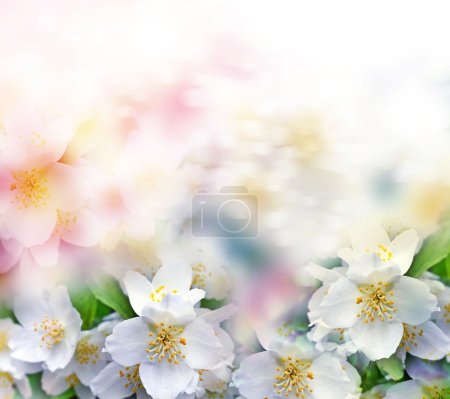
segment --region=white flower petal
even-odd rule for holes
[[[91,388],[95,395],[102,399],[121,399],[133,395],[132,386],[127,386],[126,388],[127,381],[124,377],[120,377],[120,372],[125,373],[125,367],[113,362],[112,362],[103,369],[91,383]]]
[[[33,328],[35,322],[41,322],[44,317],[50,313],[50,309],[48,303],[40,298],[29,296],[24,296],[16,299],[14,305],[14,313],[19,322],[26,328]]]
[[[311,369],[310,369],[314,376],[314,378],[309,384],[313,392],[314,397],[325,399],[346,399],[348,395],[356,391],[356,387],[349,377],[344,371],[340,361],[329,353],[324,353],[312,362]]]
[[[314,278],[323,282],[330,283],[332,283],[338,280],[338,279],[343,276],[334,270],[326,268],[317,264],[311,263],[306,266],[305,270]]]
[[[66,375],[60,372],[52,372],[45,370],[42,376],[42,388],[48,395],[53,396],[59,395],[69,389],[68,383],[66,379]]]
[[[419,240],[417,233],[415,230],[410,229],[399,234],[392,242],[389,249],[392,253],[396,263],[400,266],[403,275],[406,273],[411,265]]]
[[[74,387],[74,389],[78,399],[95,399],[95,397],[92,392],[90,388],[81,384],[79,384]]]
[[[191,302],[178,295],[170,294],[166,294],[159,304],[150,302],[143,307],[142,312],[142,316],[158,323],[163,322],[180,325],[186,324],[192,321],[196,318],[195,310]]]
[[[363,221],[353,227],[350,236],[352,247],[359,252],[363,252],[367,250],[372,251],[376,249],[378,245],[382,245],[387,248],[390,243],[390,239],[388,235],[381,225],[372,221]]]
[[[115,326],[111,335],[106,338],[105,345],[106,349],[111,355],[114,361],[124,366],[133,366],[141,362],[141,360],[145,357],[148,346],[149,334],[149,328],[144,319],[137,317],[120,322]]]
[[[212,327],[207,323],[201,319],[197,319],[185,327],[183,334],[183,336],[186,340],[186,345],[182,349],[183,353],[186,357],[185,360],[188,365],[195,369],[211,369],[215,367],[220,363],[224,348],[219,340],[216,336]]]
[[[397,384],[387,390],[386,394],[385,399],[423,399],[423,390],[417,381],[412,380]]]
[[[205,297],[205,291],[201,289],[195,288],[193,289],[191,289],[185,296],[186,299],[188,300],[194,305]]]
[[[359,292],[356,286],[352,282],[345,278],[340,278],[339,280],[329,286],[327,294],[322,301],[318,310],[320,317],[325,325],[331,328],[347,328],[353,325],[356,321],[359,307],[356,302]]]
[[[259,399],[271,396],[274,390],[275,376],[279,373],[275,370],[278,366],[274,357],[267,351],[262,352],[251,355],[242,360],[239,369],[233,374],[233,382],[238,389],[240,394],[247,399]]]
[[[400,320],[396,319],[381,321],[376,318],[374,322],[365,323],[360,319],[354,326],[349,329],[349,334],[351,339],[358,349],[364,353],[370,360],[376,360],[389,357],[395,352],[399,345],[403,335],[403,325]]]
[[[397,309],[397,314],[400,320],[409,325],[417,325],[422,323],[429,319],[431,315],[436,308],[437,304],[437,299],[430,291],[429,287],[423,282],[417,279],[405,276],[401,276],[393,285],[392,290],[394,294],[392,298],[394,305]]]
[[[156,273],[152,281],[153,285],[156,289],[161,286],[165,287],[167,291],[171,292],[175,289],[179,295],[184,295],[189,291],[192,281],[192,270],[189,264],[179,261],[171,260],[162,266]]]
[[[415,333],[415,341],[416,345],[412,344],[409,349],[409,353],[414,356],[429,360],[439,360],[446,356],[450,351],[450,338],[443,333],[433,322],[428,321],[418,326],[410,327],[406,327],[410,333]]]
[[[146,358],[141,364],[139,369],[141,380],[148,394],[154,398],[163,399],[174,399],[187,388],[194,375],[194,371],[186,363],[182,362],[178,364],[170,363],[166,360],[159,362],[155,360],[151,362]]]
[[[145,277],[139,273],[130,270],[127,271],[123,280],[129,299],[131,305],[136,314],[141,315],[142,309],[146,303],[150,302],[150,295],[153,291],[153,286],[151,282]]]
[[[75,349],[75,345],[69,345],[64,341],[63,341],[53,347],[50,351],[50,355],[45,362],[46,365],[50,371],[54,371],[60,368],[66,367],[69,363],[74,353]]]
[[[28,362],[36,363],[44,361],[50,356],[50,352],[47,349],[40,346],[41,342],[41,336],[33,331],[22,328],[17,331],[11,339],[10,338],[9,344],[12,350],[11,356],[15,359]]]

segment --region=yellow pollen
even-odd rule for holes
[[[163,323],[154,323],[154,331],[149,333],[149,337],[157,336],[156,338],[149,341],[148,344],[149,348],[146,350],[149,355],[149,359],[152,360],[156,359],[159,363],[166,359],[170,363],[178,364],[180,360],[185,358],[182,352],[180,345],[186,345],[187,343],[186,339],[181,335],[185,330],[181,327],[177,327],[171,325],[167,326]]]
[[[381,244],[378,244],[377,247],[379,249],[376,253],[380,259],[384,262],[389,261],[392,259],[393,255],[393,253],[386,248],[386,247]]]
[[[418,345],[416,340],[418,336],[422,337],[424,333],[423,329],[416,326],[410,326],[404,323],[403,324],[403,334],[402,339],[400,343],[400,347],[405,349],[408,353],[411,349],[411,347],[417,347]]]
[[[392,306],[395,304],[394,300],[388,298],[386,292],[388,285],[380,281],[376,286],[374,284],[366,285],[359,287],[359,292],[363,295],[356,298],[356,304],[362,304],[356,317],[363,319],[364,323],[374,322],[377,317],[379,321],[384,321],[387,319],[392,319],[393,315],[396,311],[396,308]],[[388,292],[389,296],[393,296],[395,294],[392,291]]]
[[[423,390],[425,394],[422,398],[423,399],[446,399],[450,397],[450,387],[443,387],[441,388],[436,385],[432,385],[434,386],[424,386]]]
[[[0,352],[2,352],[7,349],[8,349],[8,335],[4,332],[0,332]]]
[[[10,389],[13,384],[14,384],[14,380],[10,373],[0,371],[0,389]]]
[[[150,294],[150,299],[154,302],[161,302],[161,301],[166,295],[166,293],[164,291],[166,286],[162,285],[160,286]]]
[[[211,272],[208,272],[207,267],[202,263],[200,262],[193,264],[192,269],[193,273],[193,277],[191,285],[194,288],[205,288],[206,286],[206,281],[212,276]]]
[[[75,373],[73,373],[65,377],[67,383],[70,388],[72,388],[80,384],[80,380],[79,379]]]
[[[32,143],[34,143],[37,148],[41,148],[45,146],[46,145],[46,141],[40,134],[35,131],[32,131],[32,135],[31,139]]]
[[[50,319],[46,315],[41,323],[34,323],[34,332],[41,334],[41,340],[40,347],[45,347],[49,350],[53,348],[53,346],[59,344],[63,339],[65,334],[65,330],[62,324],[59,320],[55,319]]]
[[[450,322],[450,303],[449,303],[443,306],[443,317],[446,323],[449,324]]]
[[[139,371],[140,363],[135,366],[131,367],[127,367],[118,371],[119,376],[123,381],[123,385],[126,389],[131,388],[132,392],[135,393],[140,389],[144,388],[139,375]]]
[[[64,233],[68,233],[71,231],[71,227],[76,223],[78,219],[76,215],[74,215],[70,212],[65,211],[57,210],[57,224],[56,222],[55,232],[60,235]]]
[[[287,359],[283,358],[280,365],[275,369],[275,382],[273,385],[277,394],[287,397],[289,397],[292,392],[295,396],[303,399],[313,393],[313,391],[308,384],[308,380],[313,380],[315,375],[309,370],[312,364],[308,361],[305,361],[288,357]]]
[[[100,354],[99,353],[99,346],[89,343],[89,337],[83,337],[79,342],[76,349],[76,354],[75,354],[77,362],[84,365],[91,364],[95,364],[98,362]]]
[[[10,190],[15,192],[14,200],[13,201],[18,204],[19,209],[27,208],[31,205],[36,208],[47,205],[50,197],[47,185],[46,171],[34,168],[28,171],[21,171],[13,172],[12,176],[15,182],[10,185]]]

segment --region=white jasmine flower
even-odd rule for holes
[[[436,309],[437,301],[427,285],[419,280],[405,276],[398,266],[391,261],[385,260],[375,253],[361,255],[351,261],[345,275],[340,277],[334,282],[330,283],[322,300],[314,313],[313,323],[320,323],[331,329],[349,329],[349,336],[356,347],[372,360],[389,357],[396,351],[402,339],[404,331],[404,324],[416,326],[430,319],[431,315]]]
[[[197,318],[196,314],[191,302],[185,300],[182,296],[168,293],[161,300],[156,307],[151,303],[143,307],[142,316],[123,321],[114,327],[112,335],[106,338],[106,350],[110,353],[113,360],[122,366],[129,367],[139,365],[139,375],[143,385],[148,394],[159,399],[173,399],[181,393],[186,392],[192,387],[192,382],[195,377],[195,370],[205,369],[210,370],[220,365],[228,353],[215,333],[213,327],[201,318]]]
[[[142,275],[134,271],[127,271],[123,281],[129,297],[130,303],[136,313],[141,316],[143,307],[147,304],[151,304],[156,307],[168,293],[179,295],[194,304],[204,298],[205,292],[197,288],[190,289],[192,281],[192,269],[188,264],[172,261],[162,266],[156,273],[151,282]]]
[[[79,337],[82,322],[78,312],[73,307],[65,287],[59,286],[41,296],[29,296],[18,299],[14,306],[15,314],[22,326],[14,335],[10,342],[13,358],[26,362],[35,363],[43,362],[50,371],[66,367],[74,354]]]
[[[358,388],[360,381],[358,374],[351,365],[334,357],[328,352],[316,356],[311,348],[293,344],[275,342],[265,351],[251,355],[241,361],[239,369],[234,373],[233,380],[241,395],[248,399],[277,398],[327,399],[329,398],[340,399],[359,398]]]
[[[338,256],[348,263],[359,256],[364,253],[373,253],[380,257],[381,261],[390,261],[400,267],[402,274],[406,273],[410,266],[419,242],[419,238],[416,231],[412,229],[404,231],[395,237],[392,241],[386,231],[379,224],[368,222],[363,222],[353,227],[350,236],[352,248],[343,248],[338,251]]]

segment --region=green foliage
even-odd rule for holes
[[[13,311],[10,309],[9,308],[0,306],[0,319],[10,318],[15,321],[16,321]]]
[[[435,233],[426,239],[419,253],[415,256],[411,266],[407,273],[408,276],[417,277],[449,256],[450,252],[450,223],[447,223]]]
[[[81,328],[84,330],[90,329],[92,327],[96,314],[98,301],[91,291],[88,286],[84,286],[75,290],[71,290],[70,295],[73,306],[77,309],[80,314],[83,323]]]
[[[450,282],[450,255],[444,259],[432,268],[431,271],[432,272],[440,277],[442,281],[448,285]]]
[[[204,299],[201,300],[200,305],[202,308],[206,308],[212,310],[218,309],[219,308],[225,305],[225,303],[223,300],[209,299],[204,298]]]
[[[93,294],[98,300],[108,307],[112,309],[117,312],[125,319],[136,317],[136,315],[132,308],[126,295],[124,294],[117,281],[112,278],[108,277],[101,280],[91,283],[90,287]]]
[[[377,360],[377,365],[382,374],[389,377],[393,380],[397,381],[402,379],[404,375],[404,368],[402,363],[400,359],[394,355],[389,358]]]
[[[361,376],[362,384],[361,384],[363,392],[367,391],[371,389],[375,386],[384,382],[385,382],[384,378],[375,362],[370,362],[363,372]]]

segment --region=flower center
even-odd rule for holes
[[[8,335],[4,332],[0,332],[0,352],[2,352],[8,348]]]
[[[8,389],[9,388],[13,385],[14,381],[13,377],[9,373],[5,372],[0,372],[0,388],[4,389]]]
[[[46,315],[43,320],[40,324],[34,322],[34,331],[38,333],[42,334],[40,347],[47,347],[48,350],[52,349],[53,346],[59,344],[63,339],[65,334],[65,330],[61,322],[57,319],[50,319]]]
[[[205,288],[206,284],[206,280],[211,277],[212,273],[208,272],[206,267],[203,263],[199,262],[192,266],[193,274],[193,278],[191,286],[193,287],[200,288]]]
[[[311,364],[309,361],[305,361],[290,357],[286,358],[281,358],[282,365],[276,368],[275,380],[277,381],[273,385],[276,389],[278,395],[283,395],[287,397],[293,392],[296,397],[306,398],[306,396],[313,392],[308,383],[308,379],[313,381],[314,376],[310,370]]]
[[[80,380],[79,379],[75,373],[73,373],[65,377],[67,383],[70,389],[80,384]]]
[[[400,344],[400,347],[404,348],[407,352],[409,352],[412,346],[417,347],[417,343],[416,340],[417,336],[423,336],[424,332],[422,328],[417,329],[417,326],[409,326],[405,324],[403,324],[403,335],[402,340]]]
[[[28,206],[32,205],[36,208],[42,206],[46,206],[50,197],[47,185],[47,179],[44,171],[34,168],[29,171],[19,171],[12,174],[14,181],[10,186],[10,191],[14,191],[15,193],[14,201],[19,204],[19,209],[28,208]]]
[[[77,346],[76,353],[76,358],[78,363],[86,365],[90,363],[95,365],[99,359],[99,347],[96,345],[88,343],[88,337],[83,337],[79,342]]]
[[[393,305],[395,304],[394,300],[388,298],[388,296],[393,296],[394,292],[390,290],[387,294],[388,288],[388,284],[380,281],[377,285],[372,284],[359,287],[359,291],[362,295],[357,297],[356,302],[357,304],[361,304],[361,308],[357,316],[362,318],[366,324],[370,321],[374,322],[376,316],[380,321],[384,321],[386,317],[392,320],[392,314],[397,311]]]
[[[376,253],[380,259],[384,262],[390,261],[392,259],[393,255],[393,253],[386,248],[386,247],[381,244],[378,244]]]
[[[71,226],[77,222],[77,216],[72,214],[71,212],[57,210],[57,221],[55,229],[56,233],[60,235],[70,232],[71,228]]]
[[[165,286],[163,285],[162,285],[157,288],[157,289],[150,293],[150,297],[151,301],[160,303],[159,302],[165,297],[167,293],[165,290]],[[175,289],[170,292],[174,294],[175,294],[178,292]]]
[[[152,340],[148,342],[149,348],[145,349],[150,356],[150,360],[157,358],[158,362],[160,362],[165,358],[171,363],[178,364],[180,358],[185,358],[179,345],[186,345],[187,343],[185,338],[181,336],[184,330],[182,327],[177,327],[170,325],[166,326],[163,322],[159,323],[155,323],[153,331],[148,334]]]
[[[443,317],[446,323],[449,324],[450,322],[450,303],[449,303],[443,306]]]
[[[139,368],[140,364],[137,365],[132,367],[128,367],[119,370],[119,377],[125,379],[124,383],[124,387],[127,389],[132,386],[132,393],[136,393],[138,389],[142,389],[144,388],[139,375]]]
[[[450,393],[450,388],[440,388],[436,385],[432,386],[427,386],[423,388],[424,392],[427,396],[430,399],[446,399],[450,396],[448,396]]]

